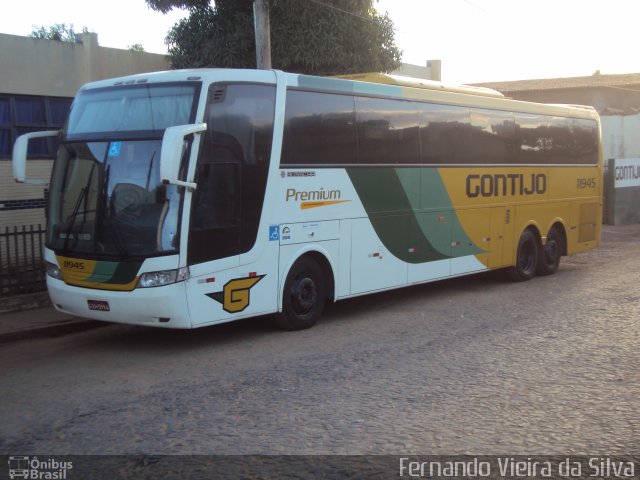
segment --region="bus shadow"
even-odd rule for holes
[[[296,335],[296,332],[283,332],[274,325],[274,315],[264,315],[190,330],[180,330],[138,326],[113,325],[107,334],[101,336],[100,345],[118,351],[140,350],[162,352],[187,350],[196,348],[214,348],[241,342],[257,341],[271,336]],[[444,295],[454,295],[458,293],[479,291],[508,284],[501,271],[491,271],[463,277],[444,280],[365,295],[328,304],[320,323],[325,326],[347,321],[354,316],[366,316],[384,309],[390,309],[420,299],[435,299]]]
[[[508,284],[502,271],[490,271],[462,277],[435,281],[356,297],[328,305],[328,311],[321,322],[329,322],[335,319],[342,321],[347,317],[356,313],[378,312],[381,308],[390,309],[420,299],[434,299],[446,295],[454,295],[464,292],[478,292],[499,286]]]
[[[268,315],[255,317],[222,324],[208,326],[190,330],[172,329],[138,326],[112,325],[109,332],[99,340],[101,347],[110,348],[117,351],[128,350],[139,350],[164,352],[184,350],[203,347],[213,348],[225,344],[232,344],[238,341],[256,340],[278,332],[272,324],[272,316]]]

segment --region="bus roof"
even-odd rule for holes
[[[488,88],[463,85],[454,85],[423,79],[380,73],[368,73],[326,77],[284,72],[288,86],[321,90],[365,94],[398,96],[458,105],[507,110],[516,109],[524,112],[597,118],[597,112],[591,107],[585,106],[535,103],[511,99],[499,92]],[[202,81],[206,83],[223,77],[228,81],[253,81],[272,84],[277,82],[277,74],[275,70],[233,69],[206,68],[198,69],[175,70],[145,73],[96,81],[83,85],[80,90],[117,86],[163,82]],[[398,89],[408,89],[404,93]]]
[[[458,93],[462,93],[480,96],[485,96],[499,98],[505,98],[503,94],[497,91],[488,88],[463,85],[451,85],[436,81],[411,77],[381,73],[364,73],[362,74],[355,74],[336,76],[336,78],[374,83],[394,85],[416,88]]]

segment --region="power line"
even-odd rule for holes
[[[371,23],[376,23],[375,21],[370,18],[339,8],[332,5],[327,4],[319,0],[308,0],[311,2],[325,7],[331,9],[338,11],[342,13],[350,15],[360,19],[361,20]]]
[[[488,13],[486,9],[483,8],[469,0],[463,0],[464,2],[473,7],[485,13]]]

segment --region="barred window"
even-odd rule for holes
[[[11,159],[12,149],[17,137],[23,134],[38,131],[62,129],[68,115],[72,100],[71,98],[17,95],[0,95],[0,159]],[[57,147],[56,138],[40,138],[29,142],[28,157],[33,158],[54,158]]]

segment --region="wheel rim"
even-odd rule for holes
[[[295,284],[291,292],[292,304],[294,311],[299,315],[303,315],[312,310],[317,300],[317,291],[315,283],[312,279],[306,277],[298,280]]]

